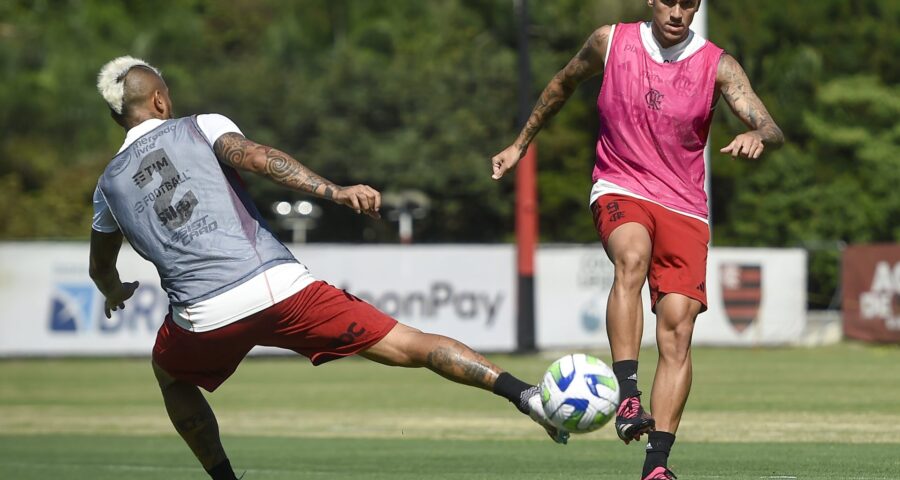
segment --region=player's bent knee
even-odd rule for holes
[[[693,331],[693,321],[685,321],[675,326],[672,332],[676,345],[685,348],[689,346],[691,342]]]
[[[615,281],[619,286],[627,288],[639,288],[643,285],[649,265],[649,258],[642,253],[636,250],[629,250],[617,255],[615,261],[614,277]]]
[[[636,249],[630,249],[616,254],[615,261],[615,266],[617,270],[626,274],[641,273],[646,270],[649,264],[649,255]]]

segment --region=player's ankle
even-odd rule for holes
[[[227,458],[215,466],[206,471],[213,480],[238,480],[233,470],[229,460]]]
[[[647,451],[644,464],[642,477],[646,477],[654,469],[658,467],[667,467],[667,460],[675,440],[675,435],[669,432],[657,431],[653,431],[648,433],[648,440]]]
[[[528,399],[525,394],[533,386],[515,377],[507,372],[503,372],[498,377],[492,389],[493,393],[503,397],[510,401],[518,409],[524,413],[528,414]]]
[[[612,368],[614,372],[621,390],[621,400],[640,395],[637,385],[638,360],[623,360],[612,363]]]

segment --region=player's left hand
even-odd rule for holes
[[[140,283],[136,281],[134,282],[122,282],[117,290],[106,297],[104,311],[106,318],[111,318],[111,312],[120,309],[124,309],[124,302],[130,298],[138,287]]]
[[[761,137],[758,133],[750,131],[736,136],[730,144],[719,151],[722,153],[731,154],[735,159],[739,156],[752,159],[758,159],[764,151],[765,147]]]

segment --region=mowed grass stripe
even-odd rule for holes
[[[395,411],[342,412],[337,416],[330,410],[281,409],[252,410],[225,408],[219,414],[220,427],[225,435],[322,438],[394,438],[479,440],[484,439],[543,439],[545,433],[528,419],[512,410],[495,414],[445,411],[406,413]],[[900,415],[880,415],[876,423],[866,414],[826,414],[810,413],[706,412],[685,418],[680,430],[679,443],[692,442],[775,443],[779,442],[900,443]],[[0,407],[0,433],[21,435],[52,434],[84,434],[138,436],[169,434],[173,429],[163,410],[152,412],[129,409],[111,412],[91,412],[69,407]],[[572,441],[587,442],[616,440],[612,427],[591,434],[574,436]]]
[[[247,480],[276,480],[293,478],[384,479],[594,479],[634,479],[642,461],[643,445],[624,446],[612,441],[584,442],[563,447],[542,441],[501,440],[323,439],[256,437],[230,437],[225,441],[237,470],[247,470]],[[0,468],[5,477],[26,480],[53,478],[102,480],[107,479],[204,479],[205,475],[175,436],[149,437],[52,436],[0,436]],[[884,444],[850,445],[798,442],[787,447],[782,444],[691,443],[678,445],[670,465],[687,478],[761,479],[768,478],[880,480],[894,478],[900,462],[894,455],[897,446]]]
[[[695,349],[694,386],[683,421],[682,441],[776,441],[807,440],[859,442],[900,442],[900,348],[848,344],[816,349]],[[358,359],[345,359],[314,368],[299,357],[250,359],[209,399],[223,423],[223,431],[242,435],[347,436],[390,436],[399,433],[420,437],[472,436],[479,426],[497,436],[541,435],[506,402],[480,390],[454,385],[423,369],[411,370],[380,366]],[[169,432],[159,393],[146,359],[0,360],[0,432],[18,433],[89,432],[100,434],[149,434]],[[537,356],[495,356],[491,358],[521,378],[537,382],[556,354]],[[640,385],[649,394],[656,351],[642,351]],[[610,428],[585,438],[612,439]],[[608,354],[597,354],[608,361]]]

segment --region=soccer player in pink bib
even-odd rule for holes
[[[748,128],[719,152],[757,160],[765,149],[783,144],[783,134],[753,90],[740,64],[723,50],[689,29],[701,0],[647,0],[654,16],[649,22],[603,26],[592,33],[579,53],[549,82],[515,143],[492,158],[493,178],[498,179],[517,164],[544,123],[558,111],[582,81],[603,71],[603,80],[598,102],[600,125],[590,201],[596,228],[616,272],[607,307],[607,327],[615,373],[621,386],[622,400],[616,419],[617,434],[626,444],[647,432],[649,440],[641,479],[664,480],[676,478],[666,464],[692,383],[691,339],[696,316],[707,309],[705,278],[709,238],[704,152],[715,105],[721,96]],[[637,384],[638,357],[643,327],[641,292],[645,279],[649,282],[653,312],[658,316],[656,329],[659,357],[650,400],[652,415],[643,409]]]

